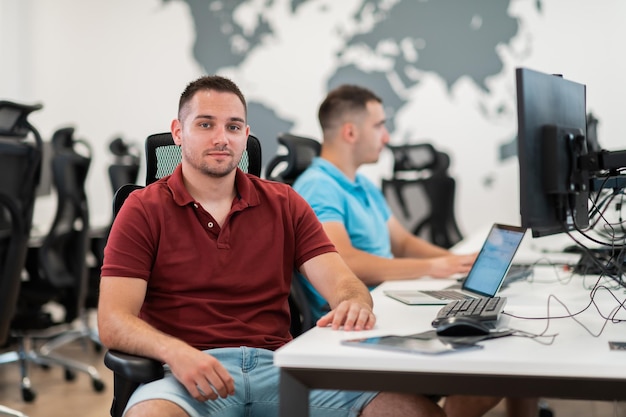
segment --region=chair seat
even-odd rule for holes
[[[16,332],[23,331],[38,330],[42,330],[50,328],[56,324],[53,319],[50,313],[37,310],[38,311],[23,312],[15,315],[12,321],[11,326],[12,330]]]

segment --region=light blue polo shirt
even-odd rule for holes
[[[393,258],[387,222],[391,216],[391,212],[383,195],[379,188],[362,174],[357,173],[355,181],[351,180],[332,164],[326,160],[318,157],[314,159],[311,165],[298,178],[292,187],[311,205],[321,223],[330,222],[339,222],[343,224],[349,235],[352,245],[356,248],[374,255],[387,258]],[[311,305],[315,321],[328,311],[327,302],[322,297],[302,275],[298,274],[298,278]]]

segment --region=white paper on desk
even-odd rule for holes
[[[431,354],[437,354],[461,351],[469,349],[479,349],[483,346],[472,343],[451,343],[437,337],[434,331],[427,331],[427,332],[411,335],[387,335],[381,336],[351,339],[341,341],[342,345],[395,351],[408,353]]]

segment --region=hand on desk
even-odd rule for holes
[[[345,331],[357,330],[370,330],[374,327],[376,320],[374,313],[369,305],[361,302],[350,300],[344,300],[337,307],[319,319],[316,323],[318,327],[324,327],[331,326],[333,330],[337,330],[342,326]]]

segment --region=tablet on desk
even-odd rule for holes
[[[432,330],[427,332],[411,335],[388,335],[353,339],[343,340],[341,344],[347,346],[353,346],[394,351],[409,353],[430,354],[438,354],[470,349],[479,349],[483,346],[472,343],[452,343],[446,342],[436,336]]]

